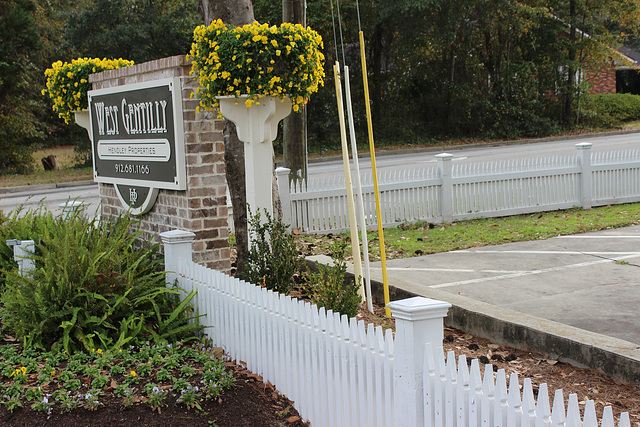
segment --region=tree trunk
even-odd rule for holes
[[[214,19],[221,19],[224,23],[236,26],[240,26],[252,23],[254,20],[253,8],[251,0],[199,0],[198,9],[203,18],[205,25],[209,25]]]
[[[226,176],[233,207],[233,216],[236,239],[237,263],[237,273],[239,276],[245,267],[248,251],[248,239],[244,154],[244,143],[238,139],[235,125],[231,122],[226,121],[224,131]],[[254,21],[253,9],[251,0],[199,0],[198,9],[204,20],[206,26],[216,19],[221,19],[226,24],[237,26],[245,25]]]
[[[300,179],[307,179],[306,146],[306,115],[304,110],[299,112],[293,112],[283,120],[283,163],[285,167],[290,169],[289,182],[297,184]],[[283,22],[288,22],[306,25],[306,15],[305,6],[306,0],[282,0],[283,16]]]
[[[236,269],[238,277],[242,271],[243,273],[246,264],[248,252],[248,235],[247,220],[246,197],[244,152],[244,143],[238,139],[236,128],[232,121],[226,121],[223,132],[225,144],[225,151],[224,156],[226,168],[226,176],[232,202],[234,227],[235,227],[237,263]]]

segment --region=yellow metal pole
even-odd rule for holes
[[[386,264],[386,256],[381,213],[380,197],[377,174],[375,155],[375,151],[370,104],[366,63],[364,39],[363,31],[359,32],[361,56],[366,112],[367,117],[370,154],[372,165],[372,171],[374,187],[379,238],[381,263],[383,279],[383,285],[385,304],[385,313],[387,317],[391,317],[391,313],[388,305],[390,301],[388,280]]]
[[[362,274],[362,263],[361,259],[356,217],[352,184],[349,162],[347,139],[345,119],[343,105],[343,97],[338,63],[337,60],[334,69],[334,74],[340,126],[343,158],[349,217],[351,242],[355,276],[360,296],[367,299],[361,282]]]

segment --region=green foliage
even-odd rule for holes
[[[629,94],[599,94],[595,95],[590,95],[585,97],[582,105],[584,119],[588,122],[598,126],[609,127],[615,127],[626,121],[636,120],[640,119],[640,96]]]
[[[304,289],[314,303],[318,306],[352,317],[356,315],[361,301],[361,297],[358,293],[359,286],[358,283],[362,280],[354,281],[350,280],[345,283],[346,264],[345,260],[347,243],[343,242],[334,242],[330,247],[333,265],[326,265],[316,262],[316,266],[317,272],[313,272],[308,267],[304,276],[305,282]]]
[[[186,54],[191,43],[193,30],[202,20],[197,11],[198,0],[92,0],[85,8],[76,8],[69,16],[64,35],[65,39],[80,52],[82,56],[117,58],[129,58],[138,63],[175,55]]]
[[[10,0],[0,2],[0,73],[0,173],[24,173],[29,172],[34,141],[42,135],[42,130],[38,125],[35,113],[38,108],[35,102],[36,94],[33,89],[36,72],[33,62],[39,48],[39,37],[34,17],[35,3],[30,0]]]
[[[262,222],[259,210],[254,214],[250,214],[249,222],[249,231],[252,237],[251,246],[249,250],[246,268],[240,278],[254,284],[260,284],[268,289],[287,294],[293,285],[293,276],[299,269],[301,262],[301,258],[295,244],[294,238],[287,230],[285,225],[281,221],[273,219],[265,210],[266,221]]]
[[[83,350],[122,348],[126,344],[150,338],[157,342],[189,336],[201,329],[197,322],[188,322],[191,309],[188,304],[195,292],[180,302],[178,290],[166,288],[163,266],[157,244],[140,244],[141,232],[133,232],[137,225],[130,217],[122,216],[110,222],[87,218],[77,212],[65,218],[45,213],[44,220],[33,220],[33,215],[28,214],[29,219],[43,228],[41,235],[31,236],[35,240],[40,239],[35,256],[36,269],[33,275],[22,278],[15,269],[3,269],[6,281],[0,300],[4,305],[3,326],[23,340],[25,348],[49,349],[53,346],[62,346],[68,353]]]
[[[143,402],[153,410],[159,409],[169,403],[179,403],[198,408],[202,399],[212,399],[233,385],[234,379],[223,362],[213,356],[213,349],[199,346],[195,348],[180,342],[170,344],[153,345],[146,343],[139,347],[133,346],[113,351],[99,351],[69,355],[59,350],[40,353],[29,350],[18,351],[15,345],[0,345],[0,405],[4,405],[10,412],[28,403],[34,410],[49,413],[53,410],[67,412],[80,408],[95,410],[101,406],[103,398],[110,394],[119,398],[126,407]],[[142,378],[130,369],[131,363],[140,366],[149,360],[162,359],[163,355],[183,360],[183,366],[190,368],[191,375],[182,379],[178,369],[169,371],[160,364]],[[23,378],[41,369],[50,369],[48,385],[23,384]],[[68,359],[67,369],[56,374],[48,364],[58,359]],[[94,377],[89,389],[85,388],[88,376]],[[170,378],[176,386],[170,390],[167,383]],[[168,373],[164,379],[159,378],[161,370]],[[98,374],[103,370],[109,372],[111,377]],[[136,386],[127,385],[135,377]],[[32,371],[25,367],[33,367]]]

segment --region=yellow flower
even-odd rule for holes
[[[136,377],[137,375],[135,371],[133,369],[131,372],[130,370],[130,374],[132,377]]]

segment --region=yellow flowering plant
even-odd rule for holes
[[[51,67],[44,72],[47,79],[46,84],[47,88],[42,90],[43,95],[49,95],[53,102],[53,110],[68,123],[74,121],[73,112],[83,110],[88,108],[87,92],[92,88],[87,76],[94,73],[133,65],[133,61],[118,59],[78,58],[69,63],[60,61],[53,63]]]
[[[254,102],[259,103],[262,96],[289,97],[295,112],[308,101],[309,96],[324,84],[324,56],[321,51],[323,47],[321,36],[316,32],[299,24],[284,23],[279,26],[270,26],[256,22],[240,27],[227,26],[220,20],[212,22],[209,26],[198,26],[194,32],[194,39],[188,59],[192,61],[192,72],[199,78],[199,86],[196,90],[201,105],[208,110],[220,106],[216,97],[248,95],[245,105],[249,108]]]

